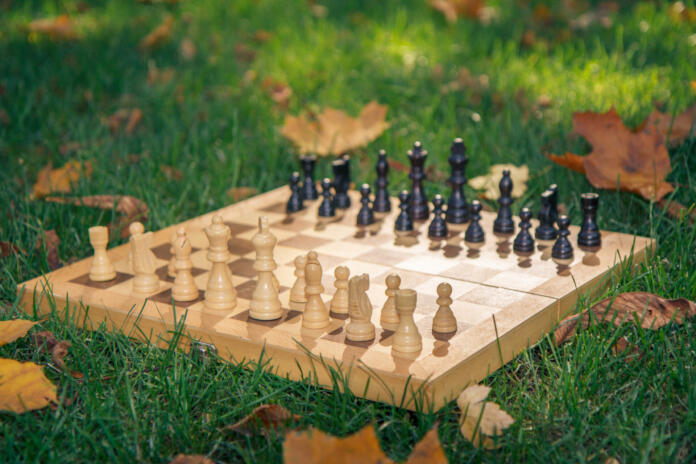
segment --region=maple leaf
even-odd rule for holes
[[[429,0],[429,5],[433,8],[439,11],[444,15],[448,22],[454,22],[460,17],[478,18],[485,5],[485,0]]]
[[[494,402],[485,401],[491,389],[486,386],[477,384],[464,389],[457,399],[457,404],[462,412],[460,429],[463,436],[476,446],[490,449],[495,447],[495,442],[489,437],[498,436],[513,423],[514,419]]]
[[[174,17],[171,15],[167,15],[164,19],[162,23],[155,28],[140,41],[139,46],[140,50],[151,50],[161,45],[170,39],[173,30],[174,22]]]
[[[302,417],[292,413],[279,405],[273,404],[264,404],[254,409],[251,413],[235,424],[225,427],[226,430],[238,432],[244,434],[250,434],[259,430],[263,432],[268,429],[274,429],[298,420]]]
[[[437,428],[436,426],[426,433],[426,435],[416,444],[407,461],[406,464],[447,464],[447,459],[438,437]]]
[[[42,198],[52,193],[67,193],[71,191],[74,184],[83,176],[89,178],[92,172],[92,166],[88,160],[83,163],[73,160],[69,160],[62,168],[53,169],[51,162],[47,165],[38,173],[36,182],[33,187],[33,192],[31,196],[34,199]]]
[[[10,411],[20,413],[45,407],[51,403],[57,403],[56,388],[45,376],[42,367],[32,362],[23,363],[10,359],[0,358],[0,410]]]
[[[69,16],[64,14],[54,18],[46,18],[34,20],[27,24],[26,29],[30,32],[45,35],[55,40],[70,40],[82,37],[75,29],[73,20]]]
[[[671,115],[660,112],[657,108],[653,110],[646,120],[638,129],[650,133],[654,131],[663,136],[665,140],[668,140],[670,146],[676,146],[683,142],[691,133],[692,129],[696,123],[696,103],[672,119]]]
[[[496,199],[500,197],[499,184],[504,170],[509,170],[513,184],[512,197],[517,198],[521,197],[525,192],[527,188],[526,182],[529,178],[529,169],[526,165],[518,166],[511,164],[497,164],[490,167],[489,172],[485,175],[476,177],[470,180],[468,185],[477,190],[486,190],[482,195],[488,199]]]
[[[613,108],[605,113],[584,112],[573,114],[573,124],[574,130],[585,137],[593,148],[591,154],[581,157],[567,152],[564,156],[550,155],[549,158],[556,163],[584,173],[589,181],[594,187],[604,189],[614,189],[618,186],[622,190],[638,194],[647,199],[660,199],[673,190],[673,186],[664,180],[671,169],[670,159],[662,135],[656,132],[642,131],[635,133],[629,130]]]
[[[12,319],[14,320],[0,321],[0,346],[4,345],[25,336],[32,327],[38,323],[38,321],[33,321],[18,319]]]
[[[379,104],[374,100],[364,106],[357,118],[350,117],[345,112],[327,107],[317,116],[316,121],[309,121],[304,116],[295,117],[288,114],[281,130],[281,134],[295,143],[302,153],[312,153],[322,156],[326,156],[331,154],[338,155],[367,144],[378,137],[391,125],[385,120],[388,106]]]
[[[331,436],[317,429],[313,429],[303,432],[292,431],[286,436],[283,448],[283,462],[288,463],[319,464],[330,462],[334,464],[353,464],[358,462],[388,464],[393,463],[380,448],[377,436],[372,425],[368,425],[354,434],[344,438]]]

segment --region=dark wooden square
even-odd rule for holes
[[[173,289],[169,288],[149,298],[150,300],[162,303],[168,304],[172,304],[172,290]],[[185,308],[189,307],[196,303],[204,301],[204,292],[199,290],[199,295],[197,299],[187,302],[183,302],[175,301],[176,307]]]
[[[255,277],[257,275],[257,271],[253,269],[254,260],[246,258],[240,258],[228,264],[229,267],[233,274],[236,275],[251,278]]]
[[[240,234],[253,229],[255,228],[255,226],[228,221],[223,223],[228,226],[230,229],[233,236]]]
[[[175,280],[168,275],[168,264],[159,267],[155,272],[159,279],[163,281],[172,282]],[[194,267],[191,271],[192,276],[195,277],[208,271]]]
[[[171,251],[171,244],[167,243],[162,244],[152,248],[151,249],[156,258],[163,260],[167,260],[171,259],[173,255]],[[200,249],[192,246],[192,254]]]
[[[253,244],[250,240],[238,238],[233,237],[229,243],[229,251],[234,255],[241,256],[255,250]]]
[[[89,279],[89,274],[85,274],[78,277],[69,282],[82,285],[87,287],[99,289],[107,289],[118,284],[123,282],[133,277],[133,275],[119,272],[117,272],[115,278],[109,281],[101,282],[96,282]]]

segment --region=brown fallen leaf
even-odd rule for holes
[[[45,248],[47,256],[47,262],[50,269],[53,270],[60,268],[63,264],[58,255],[58,247],[60,243],[60,239],[54,230],[52,229],[43,232],[43,234],[39,236],[35,245],[35,250],[41,250]]]
[[[238,62],[243,63],[249,63],[253,61],[256,57],[256,52],[252,48],[247,45],[243,43],[237,43],[234,47],[235,58],[236,58]]]
[[[571,153],[567,152],[563,155],[558,155],[552,154],[548,155],[548,158],[555,163],[561,166],[565,167],[581,174],[585,174],[584,157]]]
[[[148,70],[146,78],[146,82],[151,86],[157,84],[166,84],[170,82],[174,77],[176,73],[175,69],[170,67],[162,68],[158,68],[155,63],[152,61],[148,63]]]
[[[438,437],[437,426],[436,426],[429,430],[426,434],[415,446],[408,459],[405,464],[447,464],[447,459]]]
[[[381,135],[391,124],[385,120],[388,106],[379,104],[374,100],[364,106],[357,118],[350,117],[345,112],[327,107],[316,117],[316,121],[310,121],[303,116],[295,117],[288,114],[281,130],[281,134],[295,143],[301,153],[312,153],[322,156],[343,154],[353,149],[364,146]]]
[[[54,40],[71,40],[81,38],[80,34],[75,29],[75,25],[73,21],[69,16],[64,14],[53,18],[45,18],[34,20],[27,24],[26,29],[31,33],[35,33],[45,35]]]
[[[60,154],[65,156],[66,155],[72,152],[78,151],[82,148],[82,144],[79,142],[72,141],[74,142],[68,142],[64,143],[59,146],[59,150]]]
[[[495,443],[491,437],[500,436],[515,420],[497,404],[493,402],[485,401],[491,389],[486,386],[477,384],[469,387],[462,391],[457,400],[457,404],[462,412],[460,423],[461,432],[464,437],[476,446],[491,449],[495,447]]]
[[[287,434],[283,447],[283,463],[322,464],[329,462],[336,464],[370,463],[389,464],[393,463],[380,448],[377,436],[372,425],[368,425],[356,433],[344,438],[335,437],[313,428],[303,432],[293,431]]]
[[[71,191],[73,186],[83,177],[89,178],[92,173],[92,164],[88,161],[82,162],[71,160],[60,168],[53,169],[51,162],[43,168],[37,175],[37,180],[33,187],[32,199],[40,199],[52,193],[67,193]]]
[[[611,348],[615,355],[624,355],[626,361],[630,361],[641,357],[641,353],[637,346],[633,345],[629,341],[626,337],[621,337],[614,344]]]
[[[50,331],[42,331],[34,334],[34,342],[37,346],[40,352],[49,353],[53,362],[55,363],[58,368],[72,376],[73,378],[80,379],[85,376],[81,373],[71,369],[65,364],[64,357],[68,354],[68,350],[71,346],[70,342],[64,340],[58,341]]]
[[[477,75],[472,73],[468,68],[463,67],[458,70],[456,78],[452,81],[442,86],[440,90],[444,94],[456,91],[471,90],[478,99],[480,99],[480,94],[489,88],[491,82],[487,74],[481,74]]]
[[[520,198],[525,192],[527,188],[526,182],[529,178],[529,169],[526,165],[518,166],[511,164],[497,164],[490,167],[489,172],[485,175],[476,177],[470,180],[468,185],[477,190],[485,190],[482,194],[484,198],[491,199],[498,199],[500,195],[499,184],[504,170],[509,170],[513,183],[512,198]]]
[[[261,86],[276,104],[281,108],[287,108],[290,99],[293,93],[291,88],[286,83],[267,77],[261,82]]]
[[[269,429],[275,429],[296,421],[302,418],[301,416],[290,412],[281,406],[274,404],[264,404],[254,409],[251,413],[235,424],[224,427],[225,430],[246,434],[251,434],[259,432],[264,433]]]
[[[669,141],[669,146],[676,146],[682,143],[692,132],[692,128],[696,123],[696,103],[673,118],[670,114],[661,113],[656,107],[641,126],[639,126],[642,131],[649,133],[655,131],[664,137],[664,139]]]
[[[174,21],[174,17],[171,15],[167,15],[161,24],[160,24],[142,39],[139,44],[139,48],[142,50],[151,50],[161,45],[170,39],[173,31]]]
[[[485,0],[429,0],[428,2],[431,7],[439,11],[444,15],[448,22],[455,22],[457,19],[465,17],[474,18],[478,18],[485,5]]]
[[[135,129],[141,121],[143,116],[142,111],[138,108],[128,109],[122,108],[113,113],[113,114],[102,120],[102,123],[106,125],[112,134],[116,134],[125,123],[124,133],[130,135]]]
[[[173,180],[183,180],[183,173],[177,168],[171,166],[165,165],[160,165],[160,170],[168,179]]]
[[[31,362],[22,363],[11,359],[0,358],[0,410],[10,411],[20,413],[45,407],[51,403],[57,403],[56,388],[45,376],[42,367]]]
[[[194,43],[190,38],[186,37],[181,40],[179,48],[179,54],[181,58],[185,61],[190,61],[194,59],[197,55],[197,49]]]
[[[664,326],[670,322],[674,322],[682,325],[686,319],[696,316],[696,303],[683,298],[669,300],[648,292],[629,292],[620,294],[615,297],[609,297],[601,301],[579,314],[569,316],[562,320],[554,332],[554,341],[558,345],[570,339],[574,334],[578,326],[585,328],[589,326],[591,321],[612,322],[616,327],[627,321],[633,321],[636,317],[643,329],[656,329]]]
[[[10,256],[14,254],[21,253],[22,251],[19,247],[11,243],[3,241],[0,241],[0,258],[4,258]]]
[[[258,192],[256,188],[243,186],[241,187],[233,187],[227,190],[227,196],[231,198],[236,202],[237,202],[257,194]]]
[[[31,328],[40,321],[33,321],[18,319],[12,319],[14,320],[0,321],[0,346],[2,346],[25,336]]]
[[[169,464],[216,464],[212,460],[202,455],[190,455],[178,454]]]
[[[582,159],[586,177],[594,187],[604,189],[614,189],[618,187],[623,190],[639,194],[645,198],[659,200],[673,190],[673,186],[664,180],[671,169],[670,159],[661,134],[642,131],[637,133],[631,132],[625,125],[612,107],[607,113],[586,112],[573,114],[573,129],[585,137],[593,148],[592,152]],[[564,165],[575,165],[579,160],[572,160],[566,153],[565,157],[556,157],[552,159],[567,161]]]

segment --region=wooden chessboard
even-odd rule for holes
[[[359,204],[357,191],[351,193],[353,207],[328,221],[317,219],[317,202],[306,202],[306,209],[289,217],[284,212],[290,189],[283,187],[154,233],[153,251],[158,260],[161,289],[146,299],[133,296],[127,244],[107,251],[118,273],[112,282],[91,282],[88,277],[91,257],[18,285],[26,310],[31,311],[33,304],[39,313],[49,313],[52,299],[60,312],[67,310],[77,324],[92,329],[102,326],[163,346],[169,343],[176,325],[185,316],[183,343],[185,350],[193,339],[214,345],[222,357],[234,362],[263,359],[266,367],[275,374],[295,380],[310,378],[319,385],[332,386],[332,375],[344,378],[353,394],[410,408],[425,407],[437,409],[456,396],[469,383],[479,381],[547,333],[560,317],[571,311],[580,295],[595,292],[621,267],[644,260],[654,241],[648,238],[602,231],[603,247],[594,254],[575,249],[575,260],[567,267],[558,267],[550,258],[550,246],[543,247],[526,259],[511,252],[511,240],[491,234],[494,213],[483,212],[481,223],[486,233],[486,245],[475,254],[462,243],[464,225],[450,232],[450,238],[436,243],[427,238],[427,223],[417,223],[414,233],[396,236],[392,228],[398,211],[394,200],[392,212],[367,229],[356,228],[355,219]],[[301,311],[289,303],[289,289],[294,281],[294,257],[315,249],[323,268],[324,301],[328,303],[333,293],[333,271],[337,265],[348,265],[352,275],[367,273],[370,277],[369,296],[374,308],[372,319],[378,329],[375,341],[355,343],[345,341],[344,319],[333,318],[326,330],[309,330],[301,328]],[[167,277],[167,264],[171,255],[169,240],[178,226],[185,225],[193,247],[193,274],[198,287],[204,290],[210,265],[205,256],[208,241],[202,229],[210,223],[214,214],[220,214],[232,231],[230,267],[238,294],[237,309],[225,316],[205,312],[202,296],[196,301],[171,305],[171,279]],[[260,215],[266,215],[278,243],[274,251],[284,315],[280,320],[265,322],[248,319],[248,306],[255,283],[253,236]],[[385,277],[394,271],[402,277],[402,288],[416,289],[419,298],[414,318],[424,341],[422,352],[412,355],[393,354],[391,348],[393,332],[380,329],[379,316],[385,297]],[[458,332],[446,336],[432,333],[432,318],[436,310],[436,286],[444,280],[452,285],[453,310],[458,322]],[[576,245],[578,227],[571,227],[570,241]]]

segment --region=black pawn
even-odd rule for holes
[[[407,190],[402,190],[399,194],[400,205],[399,203],[400,212],[396,220],[395,227],[395,231],[412,231],[414,227],[412,219],[410,213],[410,203],[409,205],[410,195]]]
[[[336,193],[334,199],[335,208],[346,209],[350,207],[351,203],[350,198],[347,193],[350,185],[350,179],[346,179],[349,175],[348,170],[348,162],[342,158],[332,161],[332,168],[334,176],[334,184]]]
[[[573,249],[568,237],[570,233],[568,229],[570,222],[569,218],[564,215],[559,216],[557,221],[559,229],[558,232],[558,237],[553,246],[551,255],[554,261],[561,261],[572,260],[573,256]]]
[[[451,174],[447,182],[451,185],[451,193],[448,201],[446,219],[448,223],[457,224],[465,223],[469,218],[468,206],[463,191],[462,186],[466,184],[467,180],[465,172],[468,161],[466,154],[466,146],[461,138],[455,138],[451,146],[451,154],[448,160],[450,167]]]
[[[514,223],[512,218],[512,214],[510,206],[513,201],[511,196],[513,185],[509,170],[503,170],[502,177],[499,184],[500,196],[498,200],[499,206],[498,214],[494,222],[493,229],[495,233],[502,234],[512,234],[514,231]]]
[[[433,203],[434,207],[433,211],[434,217],[428,228],[428,236],[432,238],[445,238],[448,234],[448,227],[443,215],[443,211],[444,199],[439,193],[433,197]]]
[[[336,215],[335,208],[331,192],[332,183],[330,179],[326,178],[321,182],[322,190],[322,195],[323,199],[319,206],[318,216],[323,217],[332,217]]]
[[[303,198],[307,200],[314,200],[318,198],[318,193],[314,179],[314,171],[316,163],[316,157],[307,155],[300,158],[300,161],[303,173],[303,181],[302,190]]]
[[[369,225],[374,223],[374,215],[372,210],[370,207],[370,198],[369,198],[371,191],[369,184],[363,183],[360,189],[361,197],[361,201],[360,199],[362,205],[358,213],[357,218],[357,226],[364,226]]]
[[[601,246],[601,233],[596,222],[596,217],[599,200],[598,194],[594,193],[583,193],[581,196],[581,204],[583,212],[583,222],[578,237],[578,246],[586,248],[595,248]]]
[[[535,235],[536,239],[541,240],[548,241],[556,239],[557,235],[557,231],[554,225],[552,206],[552,197],[554,194],[552,191],[548,190],[541,194],[541,206],[538,217],[541,224],[535,229]]]
[[[482,243],[485,239],[485,235],[483,229],[479,223],[481,218],[480,213],[482,209],[481,203],[477,200],[473,200],[469,208],[470,214],[470,223],[465,232],[464,238],[466,242],[475,243]]]
[[[409,177],[412,181],[412,190],[410,200],[412,218],[415,220],[426,220],[429,216],[429,210],[428,201],[423,189],[422,183],[425,178],[424,164],[427,157],[428,152],[422,149],[421,143],[416,141],[413,146],[413,150],[408,150],[407,155],[409,159],[411,166]]]
[[[377,175],[375,197],[373,205],[373,210],[376,212],[387,212],[391,211],[391,204],[387,188],[388,184],[388,175],[389,167],[386,156],[387,156],[385,150],[380,150],[378,154],[378,159],[375,167]]]
[[[530,209],[525,207],[519,212],[520,221],[519,226],[520,230],[513,242],[513,251],[520,253],[528,253],[534,251],[534,239],[528,230],[531,228],[531,221],[532,213]]]
[[[293,213],[301,210],[304,208],[302,194],[301,196],[300,188],[299,184],[300,176],[298,172],[293,172],[290,178],[290,185],[291,195],[287,203],[286,208],[286,213]]]

